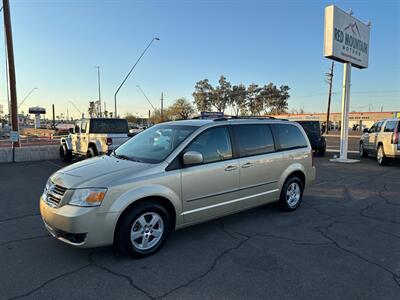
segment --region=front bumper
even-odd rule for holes
[[[113,242],[114,231],[118,216],[117,213],[99,213],[99,207],[81,207],[66,205],[56,208],[51,207],[40,197],[40,212],[46,228],[53,237],[68,244],[78,247],[87,248],[111,245]]]

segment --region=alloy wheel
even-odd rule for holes
[[[286,198],[287,204],[291,207],[295,207],[298,203],[300,199],[301,195],[301,190],[299,184],[296,182],[292,182],[288,187],[286,193]]]
[[[135,220],[132,226],[130,234],[131,241],[135,248],[139,250],[146,250],[150,249],[156,245],[161,239],[163,235],[164,231],[164,223],[160,215],[154,212],[145,213]]]

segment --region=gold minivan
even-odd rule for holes
[[[148,256],[161,248],[171,231],[278,200],[283,209],[292,211],[299,207],[305,188],[315,180],[315,171],[310,143],[302,127],[297,123],[275,119],[222,119],[213,120],[189,120],[164,123],[152,127],[142,132],[123,144],[111,154],[93,158],[70,165],[51,175],[40,199],[40,210],[45,226],[55,238],[72,245],[82,247],[96,247],[114,244],[121,252],[136,257]]]
[[[400,158],[400,145],[399,141],[400,127],[400,123],[398,118],[394,118],[392,119],[387,119],[376,122],[370,129],[365,129],[364,133],[361,137],[359,145],[359,153],[361,157],[367,157],[369,154],[376,155],[377,161],[379,165],[385,165],[389,158]]]

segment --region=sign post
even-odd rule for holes
[[[351,63],[345,63],[343,73],[343,80],[342,103],[342,112],[341,123],[340,146],[340,159],[347,160],[348,142],[348,129],[349,111],[350,93],[351,71]]]
[[[334,161],[343,162],[355,162],[358,160],[352,160],[347,158],[348,142],[348,134],[349,112],[350,101],[351,69],[352,66],[362,69],[368,67],[370,27],[352,16],[352,13],[347,13],[333,5],[325,7],[324,40],[324,56],[333,60],[344,63],[342,98],[342,114],[341,123],[340,146],[340,158]]]

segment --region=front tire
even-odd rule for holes
[[[324,157],[326,152],[326,148],[319,148],[317,153],[318,157]]]
[[[360,142],[359,147],[359,153],[360,157],[363,157],[364,158],[368,156],[368,155],[365,149],[364,150],[364,146],[362,142]]]
[[[377,160],[378,164],[382,166],[387,164],[387,158],[386,158],[384,150],[383,145],[379,145],[377,152]]]
[[[288,211],[293,211],[297,209],[300,205],[302,200],[304,185],[303,187],[303,183],[297,176],[293,176],[288,178],[282,188],[279,202],[282,209]]]
[[[61,145],[59,151],[61,161],[66,162],[68,163],[72,161],[72,151],[67,149],[66,145],[64,144],[65,145]]]
[[[119,222],[116,230],[115,239],[115,246],[125,255],[137,258],[148,256],[153,254],[161,248],[165,242],[171,229],[171,220],[168,212],[163,206],[156,202],[152,201],[148,201],[134,206],[127,211]]]

